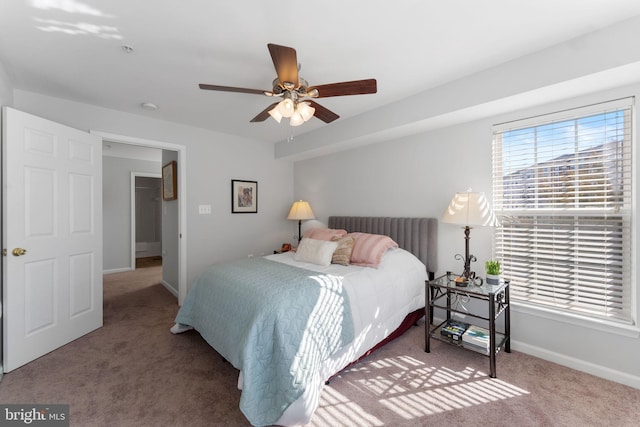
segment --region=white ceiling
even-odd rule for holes
[[[199,90],[198,83],[202,83],[270,90],[275,74],[266,43],[274,43],[296,48],[302,75],[312,85],[370,78],[377,78],[378,94],[318,99],[319,103],[345,118],[394,102],[416,93],[639,15],[640,0],[457,0],[453,1],[413,0],[390,1],[368,0],[349,1],[239,0],[224,2],[205,0],[4,0],[0,1],[0,59],[15,88],[251,138],[274,142],[331,125],[314,118],[296,129],[269,119],[261,124],[248,121],[273,101],[264,96]],[[159,105],[155,112],[141,109],[143,101]],[[123,45],[133,46],[133,53],[124,53]]]

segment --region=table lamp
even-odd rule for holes
[[[315,219],[314,214],[308,202],[306,201],[300,200],[294,202],[291,207],[287,219],[290,220],[298,220],[298,243],[301,239],[301,221],[306,220]]]
[[[470,229],[474,226],[494,226],[499,224],[492,210],[490,205],[486,199],[484,193],[474,192],[470,189],[465,192],[460,192],[456,193],[442,216],[441,221],[445,223],[464,225],[465,245],[464,268],[462,276],[468,279],[473,279],[475,275],[470,269],[470,265],[472,261],[476,262],[476,257],[469,253]],[[456,259],[462,255],[457,254]]]

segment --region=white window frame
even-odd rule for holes
[[[636,203],[636,184],[637,158],[635,125],[634,98],[625,98],[617,100],[587,106],[500,124],[493,126],[494,142],[493,160],[494,164],[494,208],[499,216],[504,214],[499,203],[496,205],[496,188],[495,184],[498,178],[496,174],[496,162],[502,162],[499,157],[501,148],[500,141],[495,136],[512,129],[521,129],[539,126],[546,123],[562,121],[623,108],[630,108],[631,141],[632,151],[630,155],[632,164],[631,169],[631,181],[632,189],[630,195],[631,199],[629,209],[628,218],[631,229],[628,247],[631,252],[630,260],[631,264],[628,272],[629,288],[630,293],[624,300],[630,304],[629,318],[625,322],[618,319],[612,320],[571,311],[559,310],[551,306],[532,304],[512,297],[512,302],[517,309],[526,313],[559,320],[563,320],[569,323],[584,325],[611,332],[611,327],[615,327],[617,333],[627,336],[638,336],[637,313],[637,296],[636,271],[634,259],[636,252],[636,240],[630,236],[635,233],[636,219],[635,211]],[[494,236],[494,251],[498,242]]]

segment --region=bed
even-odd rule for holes
[[[430,272],[436,272],[437,219],[428,218],[330,216],[327,229],[308,230],[296,251],[214,265],[195,281],[176,317],[173,334],[195,329],[219,353],[240,371],[237,385],[241,390],[240,409],[252,425],[303,425],[308,423],[319,403],[319,397],[326,381],[343,369],[403,333],[424,315],[424,283]],[[351,246],[348,257],[359,265],[345,264],[338,255],[346,242]]]

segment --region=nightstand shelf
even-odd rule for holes
[[[455,340],[451,337],[448,337],[441,334],[441,330],[443,325],[449,321],[445,320],[436,326],[431,330],[431,339],[434,339],[454,345],[489,356],[489,354],[482,351],[478,349],[474,348],[464,347],[462,340]],[[496,353],[499,352],[506,342],[507,336],[501,333],[497,332],[495,333],[496,345]]]
[[[430,353],[430,342],[431,338],[483,354],[490,358],[490,374],[491,378],[496,378],[496,354],[503,348],[508,354],[510,350],[510,318],[509,281],[503,281],[497,285],[486,285],[478,286],[471,284],[467,286],[456,286],[453,275],[449,272],[433,280],[425,281],[425,290],[426,300],[425,309],[426,313],[425,330],[425,351]],[[452,319],[452,313],[465,314],[465,321],[469,317],[486,321],[489,326],[489,345],[486,351],[477,347],[469,348],[461,339],[456,339],[441,334],[442,327]],[[465,310],[459,310],[452,306],[452,299],[461,297],[477,300],[486,301],[489,315],[485,316]],[[431,325],[433,318],[433,311],[436,307],[442,309],[446,312],[446,319],[434,326]],[[504,320],[504,332],[496,332],[496,320],[502,316]]]

